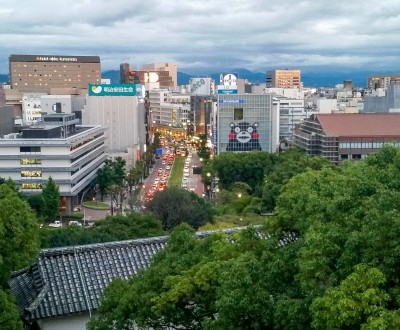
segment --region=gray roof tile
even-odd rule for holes
[[[168,236],[151,238],[71,247],[48,249],[41,250],[35,263],[29,267],[14,273],[10,281],[10,285],[22,314],[26,320],[32,320],[96,310],[99,306],[99,301],[106,286],[114,279],[120,277],[126,279],[135,274],[140,270],[148,267],[153,256],[158,252],[166,247]],[[200,239],[216,231],[209,231],[196,234]],[[229,234],[244,228],[225,229],[222,231]]]

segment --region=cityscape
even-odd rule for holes
[[[238,329],[260,329],[283,321],[282,329],[293,328],[286,316],[276,319],[262,319],[279,305],[262,307],[264,296],[243,306],[235,315],[224,316],[225,310],[206,306],[207,313],[201,316],[191,310],[192,301],[203,307],[205,297],[193,298],[189,296],[211,294],[195,288],[200,278],[180,279],[177,283],[193,282],[194,287],[173,302],[171,314],[152,314],[145,321],[141,317],[154,302],[147,298],[149,286],[161,289],[152,293],[153,299],[178,288],[164,288],[158,283],[168,278],[152,277],[152,269],[174,276],[181,258],[193,257],[193,263],[180,276],[203,265],[193,256],[199,252],[208,268],[213,263],[212,240],[225,244],[218,231],[240,246],[247,238],[254,243],[239,253],[232,250],[234,265],[226,264],[221,254],[216,270],[230,275],[220,283],[209,274],[205,282],[215,285],[215,298],[221,305],[231,293],[220,285],[236,285],[228,280],[244,252],[258,256],[273,240],[259,238],[276,230],[278,251],[269,261],[257,262],[257,276],[272,276],[261,294],[285,285],[286,294],[299,285],[314,285],[315,277],[297,285],[296,276],[307,276],[301,268],[280,283],[269,271],[290,273],[290,263],[275,270],[273,264],[283,258],[293,258],[319,271],[318,255],[329,251],[310,250],[303,240],[315,245],[305,227],[317,229],[321,217],[331,217],[337,231],[350,230],[349,242],[356,229],[340,220],[361,221],[369,234],[377,219],[374,212],[395,212],[387,226],[396,234],[397,202],[382,211],[379,197],[383,194],[396,201],[400,134],[400,74],[370,74],[364,87],[355,86],[352,80],[346,79],[332,87],[305,87],[300,69],[277,68],[265,72],[265,81],[249,81],[236,72],[221,72],[216,76],[196,76],[179,85],[177,63],[152,63],[139,66],[121,62],[117,77],[103,76],[100,56],[32,54],[28,55],[10,54],[8,81],[0,85],[0,172],[5,224],[11,220],[15,229],[0,239],[16,248],[4,248],[3,258],[17,260],[6,265],[1,288],[14,302],[7,305],[11,311],[1,326],[16,322],[15,329],[97,329],[100,324],[112,324],[117,329],[152,328],[165,329],[186,324],[188,328],[201,329],[210,321],[213,328],[223,321],[222,329],[240,323]],[[398,265],[368,261],[370,247],[384,243],[378,233],[364,252],[355,252],[327,236],[326,241],[340,246],[354,259],[343,277],[331,270],[341,284],[330,284],[330,290],[338,290],[354,276],[368,277],[371,270],[382,276]],[[309,316],[305,319],[295,315],[294,328],[316,324],[315,328],[329,328],[330,319],[320,313],[329,307],[329,290],[316,295],[312,304],[303,302]],[[112,280],[132,278],[138,302],[124,296],[124,284]],[[372,314],[365,324],[376,321],[374,316],[395,329],[400,320]],[[109,286],[120,293],[120,305],[107,306]],[[237,305],[260,284],[246,284],[241,298],[231,298]],[[293,245],[313,257],[290,256]],[[128,308],[133,313],[128,319],[112,312]],[[250,276],[247,259],[238,282]],[[255,323],[249,320],[247,308],[258,310]],[[306,299],[302,293],[291,293],[293,299]],[[20,241],[17,231],[30,235]],[[394,311],[384,304],[380,307],[389,313]],[[364,256],[365,263],[357,262],[358,254]],[[307,224],[308,219],[314,219],[318,225]],[[209,316],[221,312],[221,319]],[[190,316],[179,316],[180,309]],[[12,215],[19,209],[26,213]],[[235,310],[229,303],[225,308]]]

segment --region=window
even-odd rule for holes
[[[234,108],[234,120],[243,120],[243,108]]]
[[[21,186],[22,189],[42,189],[42,184],[38,183],[23,183]]]
[[[29,177],[33,178],[38,177],[42,177],[42,171],[21,171],[21,177]]]
[[[23,165],[41,165],[41,160],[39,159],[29,159],[23,158],[25,159],[20,159],[20,164]]]
[[[39,147],[30,146],[28,147],[20,147],[20,152],[30,153],[33,152],[41,152],[41,148]]]

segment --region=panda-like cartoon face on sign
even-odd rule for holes
[[[243,151],[258,150],[262,150],[259,143],[259,135],[257,131],[258,123],[250,124],[246,122],[242,122],[238,123],[230,123],[231,130],[229,134],[229,141],[227,146],[226,151]]]

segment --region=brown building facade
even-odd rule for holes
[[[283,88],[297,88],[300,90],[302,89],[301,78],[301,70],[285,70],[272,70],[267,72],[266,81],[266,87]]]
[[[149,67],[148,69],[144,69],[136,70],[132,69],[128,63],[122,63],[120,66],[120,82],[123,84],[138,84],[155,83],[159,83],[159,87],[161,88],[176,87],[176,83],[170,71],[166,70],[163,70],[159,67]]]
[[[87,89],[89,84],[96,84],[101,82],[101,69],[100,58],[97,56],[65,56],[43,55],[11,55],[9,58],[9,69],[12,89],[17,89],[21,92],[44,92],[48,93],[52,88],[68,88]]]

